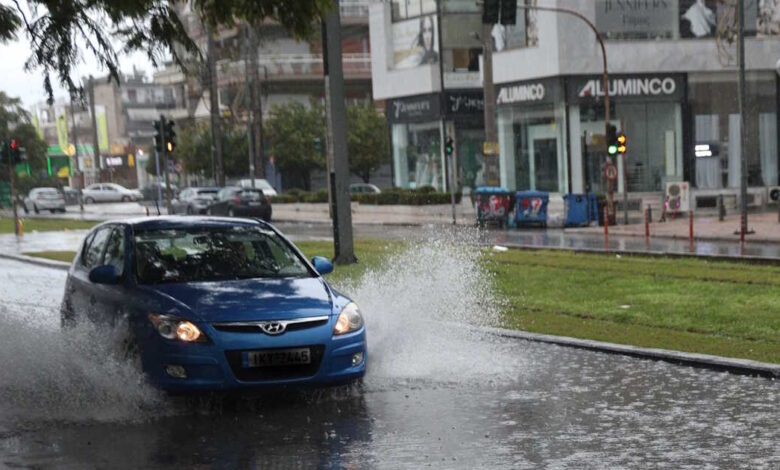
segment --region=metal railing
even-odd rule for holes
[[[339,4],[340,14],[343,17],[367,17],[369,13],[368,11],[370,2],[367,0],[340,0]]]
[[[323,59],[322,54],[260,54],[258,58],[259,76],[260,80],[271,79],[283,77],[288,78],[306,78],[323,76]],[[371,60],[370,53],[344,53],[342,57],[343,68],[345,76],[365,75],[370,77],[371,69]],[[245,76],[244,69],[244,60],[240,61],[220,61],[217,65],[217,69],[221,82],[243,82]]]

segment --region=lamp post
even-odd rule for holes
[[[610,102],[609,85],[607,67],[607,56],[603,40],[598,30],[593,22],[577,11],[566,8],[526,5],[518,3],[518,8],[531,10],[546,11],[568,14],[577,17],[588,25],[595,35],[601,49],[603,66],[603,83],[604,95],[605,117],[605,137],[609,134],[608,130],[610,125]],[[614,205],[614,190],[612,182],[608,182],[608,191],[607,195],[608,207],[608,213],[611,215],[615,214]],[[605,141],[605,150],[609,143]],[[607,156],[608,162],[611,157]]]

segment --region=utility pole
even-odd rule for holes
[[[497,142],[497,136],[495,104],[495,88],[493,80],[493,68],[492,63],[493,43],[492,32],[493,24],[487,24],[483,23],[482,28],[483,54],[483,84],[484,106],[485,140],[489,145],[482,149],[485,157],[485,171],[486,183],[491,186],[498,186],[500,182],[498,155],[496,152]]]
[[[167,147],[168,145],[168,124],[164,115],[160,114],[160,123],[162,142],[162,149],[164,160],[164,169],[163,167],[166,190],[166,207],[168,214],[172,214],[173,210],[172,211],[171,192],[169,178],[169,152]]]
[[[747,171],[746,144],[744,106],[745,100],[745,59],[744,36],[744,0],[737,0],[737,13],[738,31],[737,41],[738,50],[737,50],[739,69],[738,74],[738,108],[740,123],[740,143],[739,141],[741,170],[740,179],[740,207],[741,211],[740,236],[741,242],[744,242],[745,236],[749,231],[748,226],[747,203]]]
[[[76,163],[75,167],[77,171],[80,171],[80,166],[78,160],[78,141],[77,132],[78,132],[75,119],[75,115],[73,103],[73,96],[71,93],[70,100],[70,110],[72,125],[72,130],[74,146],[74,155],[73,157]],[[71,175],[71,179],[74,177]]]
[[[254,142],[254,128],[252,116],[254,109],[254,83],[253,81],[254,73],[250,73],[250,65],[249,58],[250,54],[255,54],[251,51],[250,42],[251,27],[248,23],[245,28],[244,47],[245,89],[249,98],[247,109],[247,138],[248,144],[249,174],[252,188],[255,188],[255,165]]]
[[[9,172],[10,192],[10,196],[12,204],[14,231],[16,236],[20,236],[17,200],[18,199],[15,184],[15,173],[14,169],[15,165],[14,156],[10,144],[10,139],[2,141],[2,153],[6,156]]]
[[[215,58],[214,42],[210,27],[206,26],[207,40],[207,57],[209,74],[210,114],[211,119],[212,155],[215,182],[219,186],[225,186],[225,180],[223,158],[222,138],[221,125],[219,111],[218,86],[218,81]]]
[[[253,137],[255,144],[255,171],[261,179],[266,177],[265,171],[263,121],[262,98],[262,94],[258,89],[259,76],[258,75],[258,61],[256,32],[254,25],[250,25],[250,65],[252,84],[250,91],[250,108],[254,113]],[[264,77],[264,84],[267,80],[267,68],[263,66],[265,74]]]
[[[339,0],[334,0],[335,8],[327,14],[323,31],[323,59],[326,93],[326,98],[330,104],[327,117],[329,149],[332,149],[332,159],[333,165],[330,169],[330,190],[333,203],[332,211],[334,236],[334,263],[339,264],[351,264],[357,261],[354,252],[350,197],[348,189],[349,176],[347,143],[345,98],[341,48],[341,33],[339,13]]]

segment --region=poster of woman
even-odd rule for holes
[[[394,69],[405,69],[427,64],[435,64],[439,61],[437,30],[437,18],[433,15],[393,23],[393,37]]]

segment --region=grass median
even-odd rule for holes
[[[533,332],[574,337],[632,345],[751,359],[780,364],[780,267],[700,260],[580,254],[558,251],[509,250],[501,253],[485,252],[484,268],[494,275],[494,289],[506,302],[502,326]],[[328,278],[335,283],[359,278],[365,270],[379,265],[388,254],[403,248],[403,243],[374,240],[356,240],[355,250],[360,263],[348,266],[338,266]],[[298,246],[308,258],[317,255],[333,257],[333,245],[329,242],[298,242]],[[27,254],[62,260],[72,259],[74,253],[45,252]]]
[[[91,228],[100,222],[70,219],[42,218],[29,218],[21,217],[23,224],[23,232],[44,231],[82,230]],[[14,233],[14,226],[12,217],[0,217],[0,234],[9,234]]]

